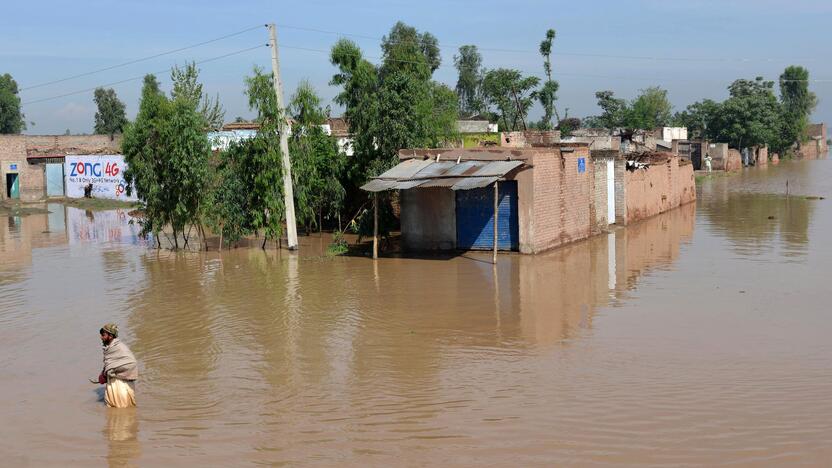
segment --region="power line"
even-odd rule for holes
[[[597,58],[606,58],[636,60],[689,62],[739,62],[743,63],[754,62],[773,62],[792,61],[796,59],[760,58],[761,59],[744,58],[693,57],[669,57],[655,56],[621,55],[594,53],[564,52],[553,50],[552,55],[557,56],[567,56]],[[286,29],[327,34],[376,40],[383,41],[382,37],[312,28],[278,24],[281,28]],[[487,48],[477,46],[477,50],[510,53],[540,54],[537,50],[519,49]],[[421,45],[414,41],[391,41],[392,44],[412,44]],[[458,48],[463,44],[447,44],[443,46],[441,44],[438,48]],[[815,60],[817,59],[803,59],[799,61]]]
[[[30,101],[23,102],[22,105],[33,104],[52,100],[93,91],[98,88],[112,86],[132,81],[143,79],[147,74],[129,78],[93,87],[49,97]],[[261,44],[256,46],[244,49],[199,61],[193,63],[198,64],[202,64],[241,54],[246,52],[266,46],[266,47],[270,46],[267,44]],[[153,74],[165,73],[172,71],[174,67],[169,67],[169,68],[150,73]]]
[[[168,51],[125,62],[115,65],[63,78],[26,87],[19,90],[21,92],[50,85],[63,82],[90,75],[134,64],[198,47],[236,36],[265,26],[259,25],[212,39],[198,43]]]
[[[628,77],[604,75],[584,74],[558,71],[555,75],[562,76],[567,76],[611,79],[647,79],[663,81],[680,81],[701,82],[702,80],[698,78],[656,78],[655,76],[647,77],[632,76]],[[366,59],[404,63],[428,66],[426,62],[413,61],[380,57],[368,56],[359,53],[349,55]],[[279,47],[290,49],[328,54],[332,51],[305,47],[282,45]],[[832,79],[811,79],[809,80],[781,80],[785,82],[832,83]],[[450,64],[440,64],[438,68],[450,68],[454,66]],[[543,77],[531,74],[540,79],[544,79]]]

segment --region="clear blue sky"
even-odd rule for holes
[[[560,84],[558,109],[570,108],[570,115],[581,117],[598,113],[593,92],[608,88],[621,97],[632,98],[639,89],[657,84],[667,89],[676,110],[702,98],[723,99],[731,80],[761,75],[774,81],[785,66],[796,63],[810,69],[812,79],[828,81],[810,84],[821,100],[812,120],[832,122],[832,0],[710,0],[554,1],[534,0],[494,1],[424,0],[420,2],[394,0],[281,2],[257,0],[231,1],[89,0],[73,1],[4,2],[0,19],[0,73],[10,72],[22,88],[186,46],[268,22],[287,26],[279,30],[282,66],[287,94],[291,93],[300,79],[308,78],[328,104],[337,91],[327,84],[334,71],[326,53],[295,48],[328,50],[339,35],[288,28],[307,28],[351,34],[369,57],[379,57],[379,40],[398,19],[438,36],[444,61],[434,78],[453,86],[457,80],[452,58],[460,44],[475,44],[481,48],[486,68],[512,67],[541,77],[543,68],[536,48],[550,26],[558,30],[554,48],[554,73]],[[190,60],[203,60],[267,42],[265,27],[198,48],[109,71],[22,92],[24,102],[55,96],[139,76]],[[243,92],[243,78],[255,64],[269,68],[269,50],[265,47],[199,66],[206,91],[219,95],[227,110],[226,119],[251,116]],[[27,133],[91,132],[95,109],[90,92],[23,106],[27,119],[36,123]],[[137,111],[140,80],[112,86],[126,104],[130,119]]]

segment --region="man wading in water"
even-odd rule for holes
[[[100,330],[100,336],[103,346],[103,355],[104,367],[98,378],[97,384],[106,384],[105,391],[105,402],[109,407],[122,408],[136,406],[135,395],[135,381],[138,377],[138,371],[136,359],[128,347],[118,339],[118,328],[116,324],[106,324]]]

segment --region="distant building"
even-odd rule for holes
[[[349,130],[348,122],[342,117],[338,117],[334,118],[328,118],[325,127],[325,131],[336,139],[339,150],[347,156],[351,156],[354,154],[353,141],[353,137]]]
[[[207,133],[212,145],[212,150],[222,150],[227,149],[232,142],[238,142],[255,136],[260,126],[257,122],[237,122],[224,125],[220,131]],[[348,156],[352,156],[354,152],[353,147],[353,140],[352,136],[349,132],[348,124],[344,118],[328,118],[325,124],[321,125],[321,127],[327,135],[331,135],[336,139],[339,150]]]
[[[807,159],[816,159],[825,156],[829,151],[827,127],[825,123],[810,124],[806,130],[806,136],[808,140],[800,144],[797,152],[800,157]]]
[[[469,133],[494,133],[498,132],[498,124],[489,122],[488,120],[457,120],[457,131],[462,134]]]

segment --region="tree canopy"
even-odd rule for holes
[[[178,235],[182,235],[184,243],[189,243],[184,227],[200,224],[200,206],[208,182],[210,145],[204,129],[204,120],[192,100],[181,94],[167,98],[159,89],[158,83],[153,75],[147,75],[144,81],[139,113],[135,122],[126,126],[122,148],[128,167],[125,174],[129,192],[135,189],[144,211],[142,222],[143,233],[153,233],[157,235],[167,226],[172,227],[174,248],[180,247]],[[172,75],[175,85],[179,83],[176,76]]]
[[[446,86],[432,80],[432,73],[441,64],[438,42],[434,36],[398,22],[382,40],[383,61],[378,68],[365,59],[360,48],[351,40],[341,39],[333,46],[330,57],[331,63],[339,68],[330,83],[342,88],[334,100],[345,108],[345,116],[354,137],[353,154],[349,175],[355,185],[359,185],[395,164],[398,150],[403,148],[440,146],[456,137],[456,121],[458,114],[458,100],[456,94]]]
[[[17,83],[9,73],[0,75],[0,134],[17,134],[26,129],[25,117],[21,110],[21,102],[17,92],[19,92]]]
[[[319,97],[309,82],[304,80],[299,85],[291,99],[289,111],[294,122],[289,145],[292,164],[292,174],[295,185],[294,193],[296,201],[298,223],[306,227],[308,232],[313,227],[321,228],[321,218],[325,215],[337,215],[344,203],[345,191],[341,183],[342,173],[346,164],[346,156],[339,152],[336,140],[326,133],[322,126],[327,120]]]
[[[183,68],[176,66],[172,69],[171,77],[174,83],[174,87],[171,93],[173,99],[180,98],[189,101],[200,114],[203,118],[205,127],[214,130],[220,129],[224,123],[225,112],[219,101],[218,95],[214,98],[210,98],[203,90],[203,86],[198,80],[199,71],[194,61],[186,64]]]
[[[128,123],[125,113],[125,105],[117,96],[113,88],[105,89],[100,87],[95,89],[93,99],[97,107],[94,123],[94,134],[107,134],[112,140],[116,133],[122,133],[124,126]]]
[[[674,116],[675,124],[687,126],[693,134],[715,141],[725,141],[736,148],[767,145],[777,152],[786,153],[804,138],[809,117],[817,102],[816,96],[808,88],[808,70],[798,66],[789,66],[780,76],[780,99],[774,94],[774,82],[758,77],[753,80],[737,79],[728,88],[729,96],[723,103],[707,99],[696,102]]]
[[[459,48],[459,55],[454,55],[454,63],[455,67],[458,71],[458,78],[455,90],[459,98],[460,115],[467,117],[476,116],[484,112],[485,105],[482,93],[482,82],[483,78],[482,63],[482,57],[475,45],[464,45]]]
[[[530,76],[524,77],[519,70],[499,68],[487,72],[483,80],[483,93],[488,104],[496,108],[499,122],[506,131],[513,131],[523,128],[527,114],[538,95],[536,88],[540,82],[539,78]]]
[[[656,86],[640,90],[639,95],[631,102],[620,98],[616,98],[612,90],[600,91],[595,93],[598,105],[603,111],[601,115],[588,118],[584,121],[587,125],[610,129],[621,128],[631,130],[641,129],[648,130],[667,125],[672,121],[672,106],[668,99],[666,90]]]
[[[546,80],[538,93],[538,98],[544,110],[544,114],[540,123],[539,127],[543,129],[550,129],[558,126],[560,119],[555,104],[559,87],[559,82],[552,80],[552,73],[551,56],[552,44],[556,36],[555,29],[549,29],[546,33],[545,39],[540,44],[539,51],[544,60],[544,71],[546,76]],[[557,122],[552,122],[552,118],[556,118]]]
[[[779,77],[780,97],[784,121],[782,131],[783,144],[800,143],[805,137],[805,132],[809,122],[809,117],[817,105],[817,96],[809,90],[809,71],[802,66],[788,66]]]

